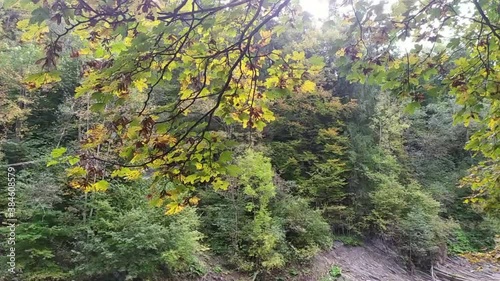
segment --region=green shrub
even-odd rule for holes
[[[36,174],[28,170],[18,173],[18,218],[20,222],[16,229],[16,268],[20,272],[19,279],[25,281],[84,280],[123,280],[137,278],[152,280],[157,277],[187,272],[198,273],[202,270],[198,259],[200,251],[204,249],[199,242],[202,237],[198,229],[199,219],[194,209],[188,208],[178,215],[166,216],[163,209],[151,206],[146,197],[148,189],[146,185],[136,184],[132,185],[112,184],[108,192],[84,195],[79,191],[67,188],[56,180],[54,174],[46,172]],[[0,279],[4,277],[9,281],[12,277],[3,275],[8,272],[2,268]],[[2,267],[8,263],[2,261]]]
[[[87,239],[81,239],[77,245],[76,268],[74,273],[78,276],[86,276],[88,280],[131,279],[136,278],[147,279],[180,272],[185,272],[198,267],[198,255],[203,248],[199,242],[202,236],[197,230],[199,222],[195,210],[189,208],[178,214],[170,216],[165,216],[161,209],[151,206],[146,199],[145,188],[116,185],[106,194],[96,194],[91,205],[95,214],[82,229],[87,235]]]
[[[330,269],[329,274],[332,277],[340,277],[342,274],[342,269],[338,266],[334,266]]]
[[[461,254],[469,252],[473,252],[477,250],[472,244],[467,235],[461,228],[458,228],[454,233],[453,237],[448,240],[448,250],[452,253],[457,254]]]
[[[18,220],[16,227],[16,269],[21,280],[67,280],[70,276],[70,272],[73,265],[71,261],[71,252],[73,245],[79,234],[77,228],[79,217],[71,208],[72,200],[62,201],[68,197],[63,194],[62,184],[58,183],[54,174],[43,171],[35,173],[31,170],[17,171],[16,210],[16,216]],[[7,263],[4,255],[0,259],[0,279],[4,276],[8,281],[12,278],[5,267]],[[2,239],[0,246],[5,249],[10,246]],[[1,232],[8,231],[3,226]]]
[[[242,169],[240,175],[232,180],[235,184],[226,191],[218,192],[208,189],[200,194],[201,202],[200,208],[207,241],[215,252],[224,256],[228,262],[241,270],[247,271],[260,269],[264,271],[283,267],[287,262],[308,260],[321,250],[331,246],[332,240],[329,226],[318,211],[313,210],[304,198],[280,193],[273,179],[274,175],[269,159],[261,153],[249,150],[242,156],[238,158],[237,163]]]
[[[319,281],[335,281],[342,276],[342,270],[340,266],[334,265],[330,268],[330,269],[327,276],[325,276]]]
[[[410,262],[422,265],[428,265],[441,254],[446,246],[446,242],[456,226],[453,222],[444,220],[439,215],[441,205],[428,194],[422,191],[419,185],[414,183],[404,186],[392,179],[386,177],[386,180],[381,182],[377,190],[373,192],[371,198],[374,205],[370,219],[381,235],[387,239],[392,240],[403,254],[407,257]]]
[[[307,260],[311,258],[321,250],[331,247],[333,242],[330,227],[322,216],[320,211],[314,210],[309,206],[308,201],[302,198],[294,196],[284,196],[276,205],[273,209],[275,216],[279,217],[286,233],[286,241],[289,246],[291,251],[289,259],[303,260]]]

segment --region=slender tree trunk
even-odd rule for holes
[[[20,141],[21,140],[22,124],[22,119],[19,117],[17,117],[15,123],[15,137],[16,141]],[[24,104],[22,101],[18,101],[18,106],[21,111],[24,110],[25,105]],[[24,97],[26,93],[24,88],[21,88],[20,93],[21,96]]]

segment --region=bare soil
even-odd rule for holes
[[[474,265],[470,263],[465,259],[460,257],[449,257],[442,263],[437,265],[427,272],[416,270],[410,272],[407,267],[403,265],[396,252],[395,252],[381,242],[368,244],[358,247],[351,247],[338,243],[335,246],[331,251],[325,252],[317,256],[313,263],[314,272],[318,274],[307,276],[303,276],[297,280],[306,281],[321,280],[321,276],[326,276],[331,267],[336,265],[342,268],[342,275],[344,280],[355,281],[500,281],[500,264],[478,264]],[[430,276],[433,272],[434,277]]]
[[[342,277],[336,280],[340,281],[500,281],[500,264],[471,264],[466,259],[459,257],[449,257],[442,263],[437,265],[427,272],[419,270],[409,271],[395,252],[388,246],[380,242],[374,242],[355,247],[347,246],[337,241],[331,250],[323,252],[315,257],[309,267],[301,267],[300,270],[292,267],[270,277],[258,278],[252,274],[245,274],[222,270],[212,271],[197,279],[197,281],[255,281],[259,280],[272,281],[281,281],[285,280],[296,281],[312,281],[335,280],[325,278],[332,267],[337,266],[342,269]],[[433,272],[434,277],[430,276]]]

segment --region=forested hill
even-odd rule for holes
[[[0,2],[0,91],[1,239],[0,281],[290,280],[418,280],[497,280],[500,250],[500,49],[500,3],[496,0],[472,0],[374,1],[368,0],[330,1],[328,18],[320,21],[291,0],[116,0],[8,0]]]

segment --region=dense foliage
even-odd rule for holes
[[[0,150],[1,178],[8,178],[6,166],[16,169],[16,256],[15,277],[21,280],[194,280],[209,273],[233,270],[256,280],[292,278],[286,269],[306,266],[320,251],[331,250],[335,239],[354,245],[379,239],[394,248],[408,268],[428,269],[450,253],[491,261],[499,251],[494,236],[500,234],[499,209],[500,180],[498,134],[500,32],[498,2],[446,0],[396,1],[393,6],[365,1],[331,1],[330,20],[319,24],[290,0],[225,1],[205,0],[38,1],[8,0],[0,8]],[[2,234],[7,235],[8,190],[1,188]],[[6,255],[2,255],[0,280],[13,280]],[[340,268],[332,267],[329,280],[342,275]],[[1,240],[2,253],[10,248],[6,240]]]

